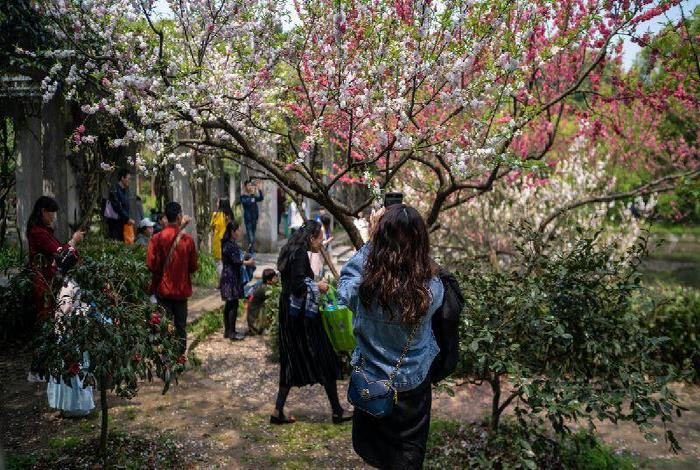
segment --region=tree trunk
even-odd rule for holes
[[[103,466],[106,466],[107,456],[108,425],[108,413],[107,390],[105,384],[100,384],[101,386],[100,392],[101,412],[101,426],[100,447],[99,451],[103,462]]]
[[[496,433],[498,432],[501,412],[500,407],[501,390],[500,383],[500,375],[494,374],[492,379],[490,382],[492,388],[493,394],[492,404],[491,425],[492,430]]]
[[[361,248],[364,243],[361,236],[359,231],[355,225],[352,217],[343,213],[334,213],[330,208],[326,207],[334,216],[338,222],[342,225],[349,237],[356,250],[357,249]]]

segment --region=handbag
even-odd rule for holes
[[[118,220],[119,218],[118,214],[117,214],[112,205],[111,201],[108,198],[105,204],[104,214],[103,212],[103,214],[106,219],[114,220]]]
[[[350,378],[347,397],[349,402],[355,407],[376,418],[386,417],[392,413],[394,405],[398,399],[398,392],[394,384],[394,380],[407,353],[411,343],[422,321],[416,324],[408,339],[394,368],[389,375],[388,380],[370,380],[367,376],[364,370],[364,358],[360,356],[360,364],[354,368]]]
[[[325,303],[320,307],[324,329],[335,351],[339,353],[344,352],[350,352],[354,350],[356,345],[352,324],[353,313],[347,306],[337,305],[336,293],[336,289],[331,285],[325,297]]]
[[[135,240],[135,232],[134,227],[132,224],[128,223],[123,226],[123,238],[125,243],[128,244],[134,244]]]

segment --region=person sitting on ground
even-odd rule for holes
[[[221,241],[223,268],[219,283],[219,287],[222,299],[225,303],[224,312],[224,337],[235,341],[245,339],[243,334],[236,332],[236,321],[238,313],[239,300],[244,298],[242,274],[241,266],[251,266],[256,262],[252,259],[245,260],[242,252],[236,241],[238,237],[240,227],[237,222],[233,221],[228,223],[223,237]]]
[[[152,274],[150,290],[156,297],[159,304],[163,306],[174,323],[176,331],[180,339],[180,350],[183,355],[186,350],[187,333],[186,329],[187,313],[187,300],[192,294],[191,276],[198,270],[198,257],[194,241],[184,230],[189,221],[189,216],[183,215],[181,205],[176,202],[169,202],[164,210],[169,224],[160,232],[153,236],[148,246],[147,259],[147,265]]]
[[[155,223],[154,231],[154,235],[158,233],[164,229],[168,225],[167,218],[164,212],[154,212],[151,217],[151,218]]]
[[[269,288],[268,287],[277,284],[278,278],[276,270],[268,268],[263,271],[262,276],[262,280],[254,285],[253,293],[248,297],[247,310],[247,322],[249,329],[249,334],[254,335],[262,334],[267,327],[269,323],[264,311],[264,306]]]
[[[140,221],[138,228],[138,233],[136,238],[135,243],[141,246],[147,247],[152,236],[154,232],[155,223],[148,218],[144,218],[144,219]]]

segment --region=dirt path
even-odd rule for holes
[[[166,395],[162,395],[159,383],[143,384],[137,397],[130,401],[112,399],[111,406],[112,428],[156,435],[167,434],[181,444],[186,459],[185,468],[365,468],[352,450],[349,424],[341,426],[330,425],[330,410],[322,386],[295,389],[290,393],[287,410],[301,421],[293,426],[272,427],[267,422],[277,390],[278,366],[267,359],[266,337],[249,337],[240,343],[224,340],[218,332],[199,345],[195,350],[202,363],[200,369],[188,371]],[[4,448],[19,453],[47,447],[58,438],[79,435],[96,435],[99,427],[97,419],[79,420],[64,420],[46,406],[45,385],[27,383],[23,365],[28,355],[19,355],[4,347],[0,354],[0,371],[4,379],[0,384],[0,393],[4,399],[0,408],[0,442]],[[623,449],[655,462],[656,468],[700,468],[700,388],[678,385],[677,391],[689,411],[673,426],[684,448],[679,457],[670,455],[663,440],[657,443],[646,442],[631,424],[602,424],[599,428],[602,437],[617,449]],[[456,396],[450,397],[444,393],[436,393],[433,407],[435,419],[478,420],[489,410],[490,391],[486,388],[466,385],[455,388]],[[348,383],[342,382],[338,387],[343,396]],[[349,406],[342,395],[343,406]]]

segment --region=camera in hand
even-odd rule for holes
[[[398,204],[402,204],[403,202],[403,193],[397,192],[390,192],[385,194],[384,199],[384,207],[388,207],[392,205]]]

